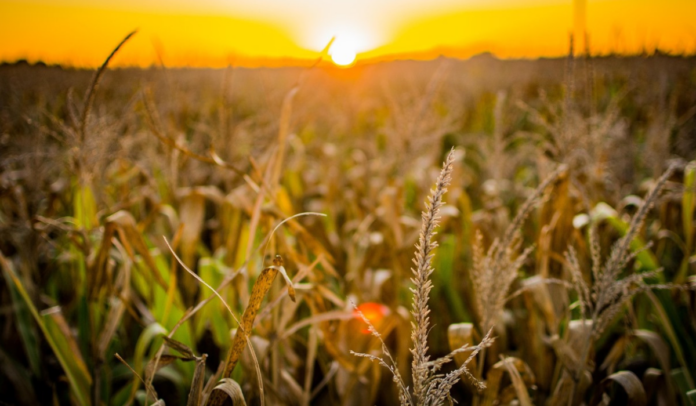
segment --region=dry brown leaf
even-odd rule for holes
[[[229,399],[232,403],[233,406],[246,406],[246,402],[240,387],[239,384],[230,378],[223,378],[213,390],[209,399],[206,405],[213,405],[216,397],[222,398],[222,402]]]
[[[205,379],[205,365],[207,357],[207,354],[203,354],[197,361],[191,386],[187,403],[187,406],[202,406],[203,394],[203,387]]]
[[[601,383],[601,389],[596,391],[590,404],[592,406],[598,405],[602,399],[604,393],[612,383],[618,383],[625,391],[628,397],[628,406],[643,406],[647,405],[647,397],[640,379],[633,373],[629,371],[620,371],[605,378]]]
[[[173,349],[182,354],[185,359],[195,359],[196,357],[192,349],[186,345],[182,343],[167,336],[163,336],[164,341],[165,341],[167,346]]]
[[[650,402],[658,389],[658,387],[664,386],[664,374],[659,370],[655,368],[648,368],[643,375],[642,383],[646,394],[646,400]]]
[[[162,277],[138,228],[134,217],[128,212],[121,210],[106,218],[103,237],[95,258],[89,265],[88,280],[89,298],[95,298],[101,293],[102,289],[107,288],[111,283],[108,276],[108,261],[113,239],[117,232],[124,247],[134,264],[138,264],[134,257],[136,253],[140,255],[150,271],[150,275],[146,275],[147,279],[151,275],[155,282],[167,291],[167,285]]]
[[[518,400],[521,406],[532,406],[533,404],[528,392],[527,387],[520,374],[517,364],[521,363],[523,368],[525,368],[527,372],[528,377],[532,370],[522,361],[516,358],[510,357],[506,357],[503,361],[504,365],[510,376]]]
[[[236,333],[222,374],[223,378],[229,377],[237,364],[253,328],[253,324],[261,304],[266,294],[270,288],[278,272],[278,268],[283,265],[283,259],[277,254],[273,262],[275,266],[265,268],[258,277],[252,289],[251,297],[242,317],[241,324]],[[213,390],[208,402],[211,405],[222,405],[224,398],[221,392]]]

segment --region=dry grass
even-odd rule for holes
[[[467,61],[397,62],[339,70],[320,64],[311,70],[287,69],[176,70],[163,68],[86,71],[41,67],[0,66],[0,327],[0,390],[3,403],[20,404],[203,404],[209,399],[243,395],[246,404],[393,404],[432,405],[456,400],[461,404],[583,404],[609,396],[619,404],[630,398],[653,404],[687,404],[696,362],[694,303],[694,241],[695,175],[696,137],[695,59],[657,55],[649,58],[594,58],[587,60],[500,61],[483,56]],[[285,260],[282,266],[270,264],[277,253]]]
[[[473,266],[470,274],[476,296],[476,304],[482,330],[487,331],[493,328],[496,324],[508,299],[509,290],[512,284],[518,276],[518,271],[532,251],[533,247],[526,248],[523,252],[519,253],[521,242],[519,233],[524,221],[530,214],[534,206],[543,196],[548,186],[552,185],[565,170],[565,168],[560,168],[542,182],[536,190],[528,197],[507,229],[501,239],[496,238],[484,256],[483,239],[482,234],[477,233],[473,249]]]
[[[489,332],[477,346],[465,344],[445,356],[431,361],[428,352],[428,338],[430,330],[429,307],[430,293],[433,287],[431,277],[433,272],[432,261],[437,242],[433,241],[435,230],[439,223],[441,207],[444,203],[442,199],[451,181],[455,151],[451,150],[447,156],[440,174],[435,183],[435,188],[428,197],[425,210],[422,214],[421,228],[413,262],[417,268],[412,269],[413,276],[411,280],[413,286],[410,290],[412,294],[411,325],[412,378],[413,386],[412,392],[406,385],[398,371],[397,365],[380,335],[369,320],[360,312],[361,317],[368,326],[370,333],[380,340],[382,354],[387,359],[367,354],[351,352],[352,354],[370,359],[385,367],[392,373],[399,392],[399,400],[402,405],[423,406],[444,404],[450,397],[451,388],[464,376],[470,380],[480,389],[484,389],[485,385],[474,377],[468,369],[468,365],[481,350],[491,345],[493,341]],[[466,360],[454,370],[444,375],[438,374],[444,365],[452,361],[457,354],[466,352],[470,353]]]

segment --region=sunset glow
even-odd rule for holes
[[[355,47],[349,41],[345,40],[338,39],[331,47],[329,53],[333,62],[340,66],[346,66],[350,65],[354,62],[356,58],[356,54]]]
[[[442,54],[455,57],[468,57],[481,52],[490,52],[502,58],[560,56],[567,52],[569,34],[577,29],[577,10],[583,10],[582,24],[586,27],[592,52],[600,54],[615,53],[633,54],[656,49],[676,53],[696,53],[696,23],[690,16],[696,15],[696,2],[689,0],[666,0],[658,4],[645,0],[566,1],[538,0],[455,1],[451,0],[357,1],[348,4],[310,0],[283,1],[263,0],[248,5],[218,0],[204,0],[194,3],[181,1],[165,2],[161,0],[127,1],[106,0],[86,1],[31,0],[23,2],[0,0],[0,35],[4,39],[0,49],[0,61],[12,61],[22,59],[79,66],[97,66],[112,47],[127,33],[137,28],[139,32],[113,61],[114,66],[147,66],[161,62],[169,66],[277,66],[312,61],[333,35],[338,39],[330,57],[338,65],[351,65],[354,53],[359,55],[357,62],[379,59],[405,58],[430,59]]]

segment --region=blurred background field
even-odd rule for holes
[[[222,295],[238,319],[246,308],[254,281],[279,253],[297,294],[297,302],[289,300],[286,283],[278,276],[263,302],[252,332],[266,404],[383,405],[400,403],[389,371],[349,352],[379,352],[379,344],[353,310],[354,301],[382,335],[404,377],[410,378],[411,266],[424,203],[447,153],[455,147],[454,171],[443,209],[432,278],[430,353],[440,357],[468,341],[475,345],[486,333],[472,278],[474,247],[479,232],[484,250],[502,235],[530,193],[562,163],[567,166],[519,229],[521,246],[508,253],[514,258],[534,247],[502,294],[508,297],[501,313],[492,314],[496,341],[471,367],[488,388],[478,392],[466,379],[453,388],[452,396],[462,404],[686,404],[696,399],[696,305],[694,221],[696,202],[696,58],[660,54],[502,61],[486,53],[466,60],[397,61],[357,65],[347,70],[321,63],[317,67],[193,69],[155,67],[106,70],[90,104],[88,95],[94,71],[17,63],[0,66],[0,359],[0,401],[4,404],[153,404],[138,373],[166,404],[185,404],[201,363],[208,378],[225,358],[237,324],[220,300],[176,263],[164,237],[186,265]],[[627,300],[602,333],[588,338],[579,324],[582,302],[566,251],[574,246],[584,279],[592,287],[590,228],[596,227],[603,262],[644,202],[644,197],[671,164],[674,168],[630,247],[637,253],[621,275],[626,277],[663,268],[645,282],[669,289],[649,290]],[[247,349],[233,374],[249,404],[260,404],[259,381]],[[585,377],[568,386],[581,350],[577,339],[591,342]],[[170,332],[186,349],[169,344],[156,375],[151,361]],[[210,297],[208,303],[178,327],[187,311]],[[278,226],[285,219],[304,211],[323,214],[298,217]],[[514,360],[514,374],[500,359]]]

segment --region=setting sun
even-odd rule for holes
[[[333,62],[337,65],[342,66],[349,66],[355,61],[356,57],[356,51],[350,42],[338,39],[331,47],[329,53]]]

